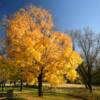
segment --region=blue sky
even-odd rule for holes
[[[100,0],[0,0],[0,19],[4,17],[6,15],[12,14],[13,13],[19,9],[30,4],[36,5],[37,6],[42,7],[49,10],[52,13],[55,25],[56,28],[63,32],[64,31],[68,29],[81,29],[87,26],[90,26],[94,31],[99,32],[100,32]]]

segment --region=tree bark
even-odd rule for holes
[[[88,85],[90,92],[91,94],[92,92],[92,80],[91,71],[91,67],[93,67],[89,65],[88,68]]]
[[[14,81],[14,87],[16,87],[16,81]]]
[[[84,84],[86,89],[88,89],[88,86],[86,82]]]
[[[43,79],[42,81],[43,77],[42,73],[40,73],[38,77],[38,96],[41,97],[43,96],[42,85],[42,83]]]
[[[20,91],[22,91],[23,87],[23,82],[24,81],[20,80]]]
[[[4,91],[4,83],[3,81],[1,85],[2,87],[2,91]]]

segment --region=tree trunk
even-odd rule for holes
[[[91,67],[93,67],[89,65],[88,68],[88,85],[90,92],[91,94],[92,92],[92,80],[91,71]]]
[[[88,89],[88,87],[87,83],[83,83],[85,84],[85,88]]]
[[[20,80],[20,91],[22,91],[23,87],[23,82],[24,81]]]
[[[43,96],[42,85],[42,83],[43,79],[42,81],[43,76],[41,72],[40,75],[38,77],[38,95],[39,97]]]
[[[4,91],[4,83],[2,81],[2,91]]]
[[[16,87],[16,81],[14,81],[14,87]]]

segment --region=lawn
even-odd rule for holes
[[[85,86],[79,85],[73,85],[65,84],[67,85],[63,85],[55,88],[47,88],[47,86],[44,86],[43,90],[44,94],[45,95],[41,98],[40,99],[37,95],[37,88],[24,87],[22,92],[19,91],[19,88],[15,88],[14,91],[14,97],[19,99],[13,99],[16,100],[100,100],[100,87],[93,87],[93,91],[92,95],[91,93],[88,93],[90,92],[83,87]],[[10,88],[6,88],[4,92],[5,93],[7,89],[8,89]]]

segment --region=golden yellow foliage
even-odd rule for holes
[[[69,70],[66,75],[66,76],[69,80],[74,81],[78,76],[77,72],[73,69],[69,69]]]
[[[38,77],[41,73],[43,74],[43,78],[52,84],[60,83],[63,79],[62,77],[65,73],[72,80],[74,80],[75,79],[77,75],[75,70],[82,61],[82,60],[77,52],[73,51],[72,42],[70,37],[66,34],[58,32],[54,32],[53,30],[53,26],[52,17],[50,13],[47,10],[31,6],[27,9],[22,9],[13,15],[13,18],[9,19],[8,23],[7,32],[7,43],[8,41],[7,48],[8,56],[11,61],[12,62],[13,62],[15,66],[24,67],[29,67],[33,73],[35,78],[39,78]],[[31,78],[32,74],[28,72],[25,72],[29,74],[27,76],[29,77],[28,81],[33,80],[33,78]],[[69,68],[73,69],[69,71]]]

